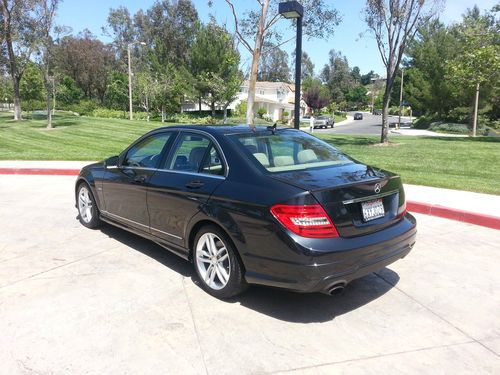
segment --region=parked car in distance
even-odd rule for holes
[[[374,109],[372,113],[374,115],[382,115],[382,110],[380,109]]]
[[[328,128],[329,126],[333,128],[334,126],[334,119],[328,116],[324,115],[319,115],[321,116],[314,117],[314,128]],[[310,126],[310,122],[311,116],[307,115],[306,115],[301,118],[300,122],[309,126]]]
[[[134,142],[119,155],[84,167],[78,176],[75,187],[75,197],[79,220],[85,227],[94,228],[105,222],[145,237],[193,263],[203,289],[217,298],[228,298],[244,291],[249,284],[260,284],[302,292],[319,292],[334,294],[342,290],[350,281],[378,270],[407,255],[415,243],[416,221],[406,210],[405,195],[400,177],[390,172],[368,166],[349,157],[331,145],[303,131],[262,126],[252,127],[246,126],[198,126],[164,127],[151,131]]]
[[[334,126],[334,119],[329,116],[323,115],[322,115],[315,118],[314,127],[324,128],[328,128],[330,126],[332,129]]]
[[[359,112],[356,112],[354,115],[354,120],[362,120],[363,118],[363,113]]]

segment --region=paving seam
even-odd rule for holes
[[[60,268],[73,264],[100,254],[113,250],[115,248],[111,249],[104,250],[100,252],[92,254],[82,258],[77,259],[73,261],[45,270],[29,276],[12,282],[4,285],[0,285],[0,289],[2,289],[13,285],[23,281],[31,279],[42,274],[47,273]],[[41,280],[45,280],[42,277]]]
[[[495,356],[500,358],[500,355],[481,342],[477,339],[473,337],[462,329],[458,327],[436,312],[401,289],[396,285],[387,280],[382,276],[376,272],[374,272],[375,275],[391,286],[396,289],[416,303],[423,307],[437,317],[457,330],[467,337],[480,345],[487,350],[495,355]]]
[[[284,370],[279,370],[267,373],[266,374],[272,375],[272,374],[293,372],[310,369],[352,362],[356,362],[366,360],[394,356],[409,353],[414,353],[424,351],[451,347],[464,345],[471,344],[475,344],[477,341],[465,341],[465,342],[449,344],[433,346],[420,348],[412,350],[396,352],[370,356],[362,357],[358,358],[332,362],[323,363],[316,365],[300,367]]]
[[[193,324],[199,349],[202,359],[205,371],[205,374],[209,374],[205,359],[205,356],[202,347],[196,322],[193,311],[191,301],[187,293],[184,282],[186,278],[182,277],[181,281],[184,293],[190,312],[191,317]]]

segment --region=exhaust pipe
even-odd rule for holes
[[[333,296],[334,295],[339,295],[343,293],[344,292],[346,283],[344,282],[339,282],[339,283],[332,285],[328,290],[328,294]]]

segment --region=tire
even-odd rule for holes
[[[83,181],[78,187],[76,196],[78,212],[79,212],[78,218],[81,224],[88,228],[96,228],[100,226],[102,222],[99,217],[99,213],[95,199],[90,188],[88,184]]]
[[[193,248],[193,264],[200,282],[200,286],[209,294],[220,299],[227,299],[235,296],[246,290],[248,286],[243,277],[243,268],[237,255],[236,250],[229,239],[227,235],[218,228],[212,225],[208,225],[200,229],[195,238]]]

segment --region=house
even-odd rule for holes
[[[260,108],[266,109],[266,117],[274,121],[285,120],[294,117],[294,107],[295,95],[294,84],[282,82],[278,82],[258,81],[256,84],[254,110],[254,114],[257,118],[257,113]],[[234,110],[238,104],[247,100],[248,96],[249,81],[244,81],[241,86],[237,97],[227,108]],[[197,111],[199,108],[199,103],[186,101],[182,106],[183,111]],[[203,103],[200,108],[204,111],[210,110],[209,106]],[[301,112],[304,113],[306,107],[305,103],[301,100]]]

